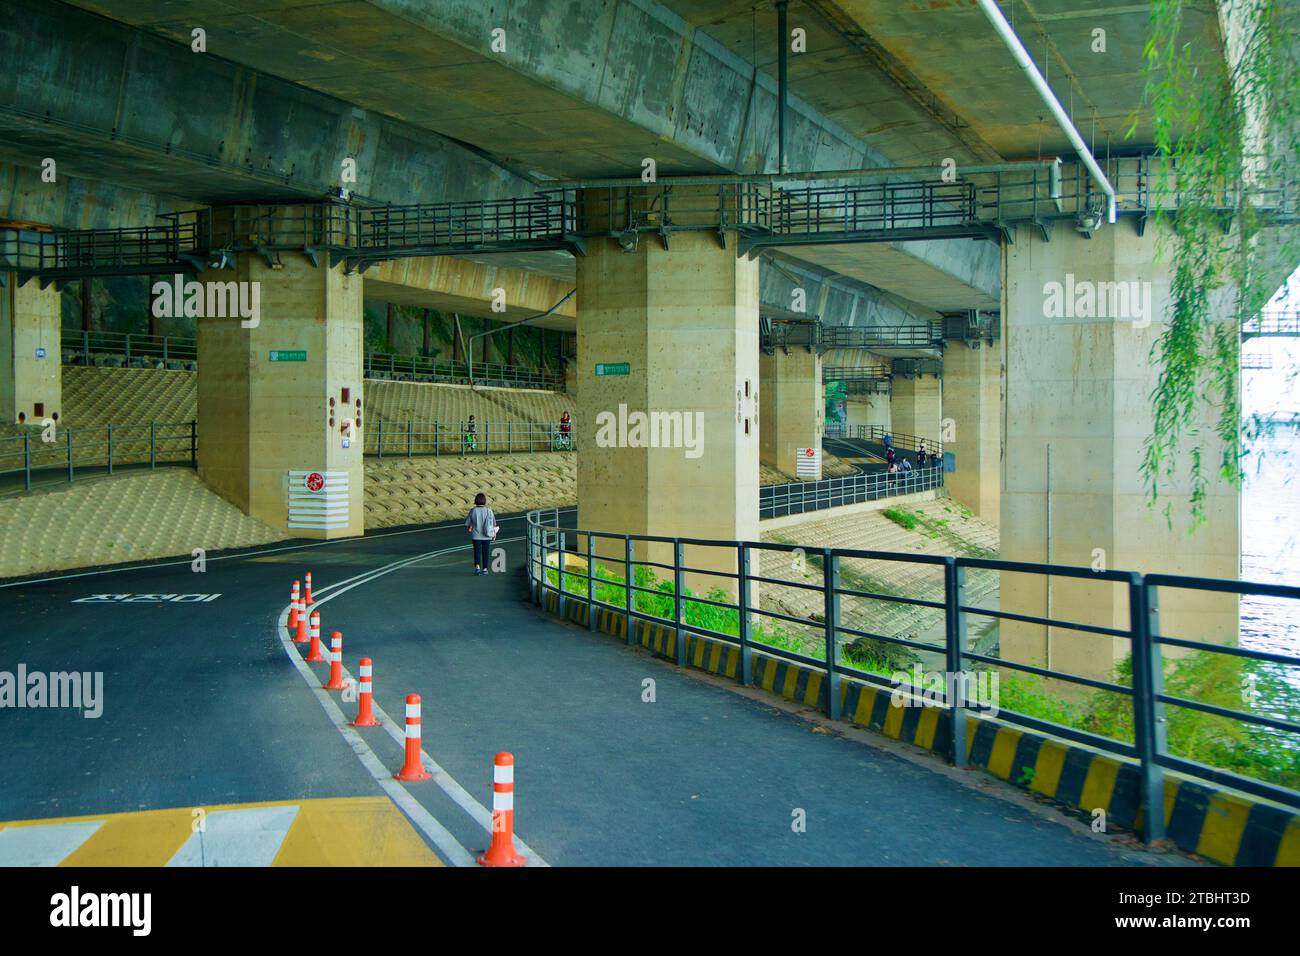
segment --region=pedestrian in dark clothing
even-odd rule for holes
[[[466,523],[466,528],[471,533],[473,546],[474,571],[476,575],[489,573],[489,550],[491,542],[495,539],[499,531],[494,512],[487,505],[487,496],[483,493],[478,493],[475,498],[475,505],[469,513]]]

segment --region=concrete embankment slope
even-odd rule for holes
[[[954,500],[928,492],[901,499],[878,501],[762,522],[761,538],[764,542],[924,555],[960,555],[996,558],[999,541],[998,529],[979,520]],[[943,600],[943,575],[937,566],[892,561],[846,558],[840,564],[846,586],[865,591],[933,601]],[[941,610],[901,603],[845,597],[840,611],[851,627],[887,636],[929,640],[943,619]],[[822,592],[804,587],[768,584],[761,591],[763,607],[805,619],[822,612]],[[817,561],[795,563],[782,553],[763,554],[763,573],[817,588],[822,584],[822,569]],[[974,570],[968,576],[967,595],[972,605],[996,599],[998,573]]]
[[[37,574],[57,570],[141,561],[179,555],[189,557],[196,548],[213,551],[257,545],[286,539],[283,534],[246,515],[207,488],[194,472],[185,468],[166,468],[78,482],[61,490],[0,499],[0,578]]]
[[[508,455],[368,460],[365,469],[366,492],[365,519],[367,529],[458,519],[465,517],[477,493],[484,492],[497,514],[516,513],[541,507],[570,506],[576,503],[576,456],[568,452]]]

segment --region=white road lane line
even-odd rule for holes
[[[102,826],[104,820],[67,822],[55,824],[0,828],[0,867],[52,867],[57,865],[86,841]]]
[[[284,650],[317,699],[336,728],[365,768],[388,796],[428,838],[448,862],[456,866],[475,866],[474,858],[429,811],[392,777],[392,772],[382,762],[354,727],[349,726],[347,719],[330,694],[321,687],[321,683],[287,635],[288,606],[279,615],[277,633]]]
[[[477,823],[490,834],[492,829],[491,812],[476,800],[423,749],[421,755],[423,765],[433,776],[434,782]],[[462,545],[403,559],[368,573],[363,580],[341,586],[314,604],[322,604],[376,578],[425,559],[469,549],[470,545]],[[405,746],[404,722],[394,721],[376,701],[373,705],[374,712],[391,738],[401,747]],[[528,857],[528,866],[548,866],[542,857],[517,835],[514,842],[520,853]],[[282,626],[280,633],[282,642],[294,650],[293,657],[301,663],[302,659]],[[527,540],[523,537],[501,539],[498,544]],[[353,679],[346,666],[343,670],[345,680]],[[281,623],[287,620],[287,606],[281,617]]]
[[[167,867],[270,867],[299,811],[298,805],[247,808],[213,811],[205,814],[203,831],[194,831],[167,863]]]
[[[346,543],[364,542],[376,539],[462,527],[464,522],[452,522],[444,524],[375,534],[367,537],[340,538],[324,541],[247,551],[236,554],[215,556],[205,560],[209,562],[247,558],[268,554],[302,550]],[[28,580],[0,583],[0,589],[25,586],[100,575],[133,571],[144,571],[192,564],[192,557],[183,560],[124,567],[115,567]],[[500,519],[501,523],[512,521],[524,520],[525,514]],[[567,514],[575,509],[560,509],[560,514]]]

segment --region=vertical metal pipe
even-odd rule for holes
[[[632,614],[635,604],[633,557],[634,545],[633,540],[630,536],[624,538],[625,546],[624,564],[625,586],[625,602],[626,606],[625,615],[625,640],[627,644],[633,643],[634,635],[634,619]]]
[[[750,583],[750,551],[743,541],[738,546],[738,608],[739,614],[738,631],[740,654],[740,665],[737,673],[743,686],[752,685],[752,652],[750,644],[750,619],[749,610],[751,594]]]
[[[109,422],[106,427],[107,431],[107,471],[110,476],[113,472],[113,426]]]
[[[840,614],[840,602],[839,598],[840,574],[838,556],[829,548],[823,550],[825,645],[827,676],[826,688],[827,696],[827,714],[832,719],[840,719],[840,676],[836,668],[838,661],[837,632]]]
[[[81,313],[83,334],[93,331],[93,307],[92,303],[93,285],[93,278],[88,276],[81,279]]]
[[[675,660],[678,665],[684,665],[686,661],[683,620],[684,614],[683,592],[684,588],[683,559],[683,546],[679,539],[674,539],[673,545],[674,559],[673,569],[674,579],[674,611],[675,633]]]
[[[955,558],[947,558],[944,565],[945,583],[945,624],[946,666],[950,678],[949,685],[959,694],[964,693],[964,682],[961,678],[966,638],[965,613],[960,609],[964,602],[965,568],[956,564]],[[948,700],[950,761],[957,767],[965,766],[967,761],[965,700],[958,698]]]
[[[789,41],[788,22],[788,0],[776,0],[778,44],[778,173],[788,172],[787,146],[788,64]]]
[[[1163,687],[1162,661],[1159,645],[1155,638],[1159,631],[1156,589],[1146,585],[1138,574],[1134,573],[1129,584],[1130,626],[1134,686],[1132,699],[1135,748],[1137,752],[1141,777],[1140,805],[1143,815],[1142,838],[1147,844],[1165,837],[1163,769],[1158,760],[1167,750],[1167,725],[1164,705],[1156,700]]]
[[[594,537],[588,532],[586,553],[587,561],[587,593],[588,615],[587,625],[589,631],[594,631],[596,619],[595,590],[594,584],[595,578]]]
[[[31,459],[30,436],[29,432],[24,431],[23,435],[24,449],[24,490],[30,491],[31,485]]]

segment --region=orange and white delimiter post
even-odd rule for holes
[[[372,659],[365,657],[359,660],[358,715],[351,725],[362,727],[371,727],[381,725],[373,713],[372,682]]]
[[[486,866],[517,867],[526,865],[526,858],[515,851],[513,839],[514,789],[514,759],[511,753],[501,752],[495,755],[493,781],[492,840],[488,851],[477,858],[477,863]]]
[[[296,580],[292,583],[291,596],[290,611],[287,623],[288,629],[292,631],[297,628],[300,612],[300,582]]]
[[[406,698],[405,729],[405,757],[403,767],[393,777],[403,781],[416,781],[429,779],[432,775],[423,768],[421,757],[421,697],[417,694],[408,694]]]
[[[327,682],[323,685],[325,689],[336,690],[341,690],[346,688],[342,674],[342,657],[343,637],[340,631],[334,631],[331,635],[330,664],[329,676]],[[317,612],[313,612],[313,621],[315,621]]]

